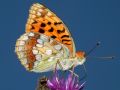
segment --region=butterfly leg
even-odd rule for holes
[[[63,73],[64,71],[63,75],[64,77],[64,73],[65,74],[67,70],[64,68],[65,66],[66,65],[62,65],[59,60],[58,60],[56,64],[58,64],[62,70],[64,70]],[[80,77],[78,75],[74,73],[74,65],[72,65],[71,69],[68,70],[70,72],[77,77]]]
[[[60,63],[59,59],[58,59],[55,66],[54,72],[56,72],[57,68],[57,63],[61,69],[64,70],[63,68],[64,68],[62,64]]]
[[[55,67],[54,72],[56,72],[57,66],[58,63],[56,63]]]
[[[79,78],[79,77],[74,71],[74,69],[75,65],[73,64],[69,70],[69,72],[70,72],[75,76]]]
[[[64,65],[61,64],[59,60],[58,59],[57,63],[60,67],[62,71],[63,70],[62,78],[63,77],[64,77],[67,70],[64,69]]]
[[[84,64],[82,65],[84,70],[85,75],[81,78],[80,79],[80,81],[84,80],[87,76],[87,71],[85,65]],[[74,75],[77,77],[79,77],[75,72],[74,74],[74,64],[69,70],[72,74],[73,72],[73,76]]]
[[[83,67],[85,75],[81,78],[80,77],[80,81],[84,80],[87,76],[87,71],[85,65],[83,63]]]
[[[64,67],[63,66],[60,62],[58,58],[57,63],[63,71]]]
[[[75,65],[72,65],[70,69],[68,70],[70,72],[77,77],[79,77],[75,72],[74,74],[74,69]],[[65,65],[62,65],[59,60],[57,62],[62,70],[64,70],[64,72],[68,71],[63,67],[65,67]]]

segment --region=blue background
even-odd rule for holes
[[[91,57],[98,56],[110,56],[114,55],[117,57],[113,60],[105,60],[90,58],[88,58],[85,64],[86,66],[88,76],[86,80],[87,81],[86,86],[84,90],[120,90],[120,36],[120,1],[118,0],[0,0],[0,90],[34,90],[36,86],[38,77],[44,74],[39,74],[27,72],[21,65],[17,58],[16,54],[14,52],[15,44],[16,40],[19,36],[25,32],[25,25],[28,15],[28,11],[33,2],[37,2],[42,3],[52,10],[53,11],[66,23],[70,30],[74,39],[76,45],[76,49],[79,50],[83,50],[86,52],[90,50],[98,40],[102,42],[100,47],[90,54]],[[79,72],[79,68],[77,68],[78,73],[80,74],[82,72]]]

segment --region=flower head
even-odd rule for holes
[[[78,77],[75,76],[71,73],[69,74],[67,78],[60,78],[57,73],[55,73],[52,79],[48,79],[47,83],[48,87],[52,90],[82,90],[84,87],[85,82],[82,84],[79,83]]]

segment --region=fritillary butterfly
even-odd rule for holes
[[[74,42],[68,29],[61,19],[56,16],[56,15],[43,5],[37,3],[32,5],[29,11],[29,17],[27,21],[25,33],[17,40],[15,50],[17,54],[19,59],[20,59],[21,63],[27,70],[35,72],[46,72],[55,69],[56,63],[60,64],[58,65],[57,65],[56,69],[58,69],[65,70],[70,69],[74,64],[74,66],[81,65],[85,62],[85,53],[81,51],[79,51],[76,53]]]

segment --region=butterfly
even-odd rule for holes
[[[85,53],[82,51],[76,51],[75,45],[72,37],[67,27],[59,17],[58,17],[51,11],[43,5],[39,4],[40,3],[36,3],[32,5],[29,11],[29,16],[26,25],[26,29],[24,34],[20,36],[20,37],[16,42],[15,51],[21,63],[28,71],[39,72],[45,72],[53,70],[56,68],[58,70],[67,70],[71,68],[73,66],[77,67],[75,66],[81,65],[85,62],[86,58],[85,57]]]

